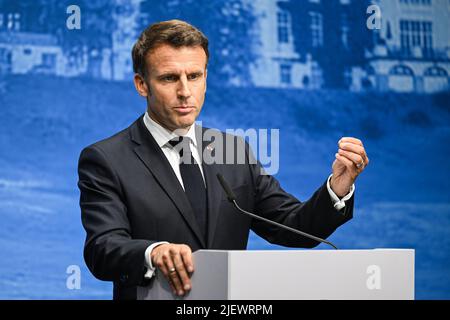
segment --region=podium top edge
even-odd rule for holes
[[[300,249],[294,250],[290,249],[282,250],[228,250],[213,250],[203,249],[195,251],[194,253],[201,252],[209,252],[224,253],[228,252],[233,253],[266,252],[280,253],[281,252],[285,253],[288,252],[337,252],[335,253],[342,252],[360,252],[383,251],[389,251],[414,252],[416,249],[408,248],[375,248],[371,249],[340,249],[336,250],[326,249]]]

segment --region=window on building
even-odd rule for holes
[[[409,26],[409,22],[407,21],[400,21],[400,32],[401,48],[402,52],[406,54],[409,54],[411,49],[410,36]]]
[[[288,64],[281,64],[280,67],[280,79],[282,84],[289,85],[291,84],[291,78],[292,66]]]
[[[436,77],[447,77],[448,75],[445,69],[435,66],[427,69],[424,74],[425,76]]]
[[[278,42],[281,43],[288,43],[290,38],[290,26],[291,28],[290,16],[288,12],[284,10],[277,12],[277,16],[278,36]]]
[[[349,33],[350,31],[348,14],[347,13],[343,13],[341,19],[341,37],[342,43],[345,48],[349,48]]]
[[[323,17],[321,13],[317,12],[310,12],[311,22],[310,26],[311,30],[311,34],[312,44],[313,47],[319,47],[323,46]]]
[[[422,49],[422,54],[426,56],[430,56],[433,51],[433,43],[432,32],[432,23],[425,21],[420,21],[400,20],[400,29],[401,49],[404,54],[410,55],[413,48],[418,47]]]
[[[6,20],[4,23],[6,27],[6,29],[14,31],[20,31],[20,13],[8,13],[6,16]]]
[[[408,67],[404,65],[397,65],[393,67],[392,67],[390,71],[389,72],[390,75],[405,76],[414,76],[414,73],[411,68]]]
[[[430,22],[422,22],[423,36],[423,46],[422,44],[423,51],[425,56],[431,56],[433,52],[432,35],[432,23]]]

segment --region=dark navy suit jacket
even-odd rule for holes
[[[149,284],[144,275],[146,271],[144,253],[147,247],[157,241],[186,244],[194,251],[202,249],[246,250],[250,229],[270,242],[285,246],[310,248],[316,246],[316,242],[251,218],[238,212],[227,199],[216,177],[217,173],[221,173],[236,194],[238,203],[243,209],[325,239],[340,225],[352,218],[353,210],[353,197],[346,202],[346,207],[339,212],[334,208],[325,183],[320,187],[308,201],[302,202],[283,190],[276,179],[269,175],[262,175],[260,162],[254,163],[249,147],[241,138],[231,137],[237,147],[244,145],[246,163],[240,164],[213,164],[201,163],[207,187],[208,207],[208,233],[206,239],[202,237],[193,212],[184,191],[164,154],[148,130],[140,117],[130,127],[107,139],[96,143],[84,149],[80,156],[78,169],[82,222],[87,234],[84,251],[85,262],[93,275],[99,279],[114,282],[114,299],[136,299],[136,286]],[[199,141],[202,152],[219,152],[210,147],[203,141]],[[206,128],[196,127],[198,141]],[[226,134],[219,133],[225,139]]]

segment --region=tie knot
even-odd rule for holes
[[[186,147],[187,148],[186,151],[189,152],[190,152],[189,143],[189,138],[183,136],[179,136],[179,137],[174,138],[168,142],[180,155],[182,158],[183,156],[183,151]]]
[[[174,138],[173,139],[168,141],[168,142],[172,147],[176,147],[178,145],[183,143],[185,139],[185,137],[183,136],[179,136]]]

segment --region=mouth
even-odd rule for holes
[[[183,105],[181,105],[174,108],[176,112],[183,114],[187,114],[195,110],[195,107],[193,106]]]

